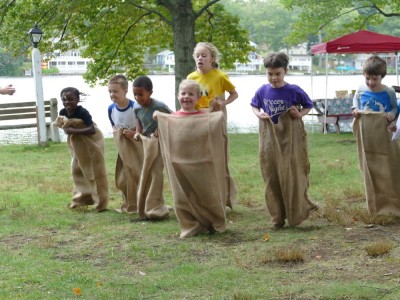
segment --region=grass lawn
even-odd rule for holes
[[[400,293],[400,230],[400,219],[381,216],[369,216],[366,211],[363,181],[358,168],[356,145],[352,133],[332,134],[309,133],[308,137],[311,168],[309,196],[321,209],[298,227],[272,231],[269,216],[265,209],[263,184],[258,164],[258,134],[230,134],[230,169],[238,187],[237,202],[233,209],[227,211],[227,231],[221,234],[196,236],[185,240],[179,239],[179,227],[173,211],[168,220],[157,222],[145,222],[137,220],[137,215],[119,214],[113,210],[120,205],[120,196],[114,186],[114,166],[117,153],[112,139],[106,139],[106,156],[111,192],[110,210],[99,214],[91,209],[68,210],[71,193],[70,157],[65,143],[51,144],[47,147],[32,145],[9,145],[0,147],[1,178],[0,183],[0,299],[253,299],[400,299]],[[167,204],[174,205],[166,178],[165,193]]]

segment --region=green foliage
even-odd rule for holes
[[[19,56],[20,57],[14,57],[3,49],[0,49],[0,76],[20,76],[23,72],[22,68],[23,62],[23,57]]]
[[[288,36],[288,40],[294,43],[306,40],[314,36],[320,36],[322,42],[339,36],[345,34],[362,29],[377,29],[382,23],[385,18],[392,19],[400,18],[400,2],[388,0],[355,0],[322,1],[308,0],[299,1],[295,0],[280,0],[283,5],[289,9],[300,9],[301,11],[299,18],[293,26],[291,34]]]
[[[7,2],[0,6],[0,42],[14,51],[21,48],[25,54],[31,45],[26,32],[37,22],[45,34],[40,46],[42,53],[51,55],[54,50],[82,49],[82,55],[93,59],[85,78],[89,83],[105,83],[110,76],[119,73],[124,73],[130,80],[139,75],[148,72],[143,66],[144,55],[148,53],[152,54],[167,48],[175,50],[176,76],[178,80],[184,78],[194,67],[192,56],[195,40],[215,41],[226,59],[226,65],[231,65],[234,59],[244,60],[249,52],[248,33],[238,26],[239,20],[230,16],[221,5],[216,4],[219,0],[211,1],[169,0],[164,1],[118,0],[17,0]],[[230,47],[222,47],[229,43]],[[221,30],[226,27],[228,31]],[[194,29],[196,25],[196,37]]]
[[[278,0],[262,1],[244,1],[224,0],[222,2],[230,13],[239,17],[240,19],[240,24],[250,32],[250,39],[257,44],[266,50],[269,49],[274,51],[278,51],[289,46],[285,38],[291,31],[291,25],[297,18],[298,13],[296,11],[292,12],[285,8]]]
[[[42,74],[45,75],[50,75],[59,74],[59,72],[58,68],[54,67],[55,68],[42,69]]]
[[[239,26],[240,20],[239,16],[234,16],[227,12],[228,7],[218,4],[213,5],[213,6],[208,14],[204,14],[196,21],[196,41],[208,41],[214,44],[222,54],[222,59],[220,65],[221,69],[229,69],[234,67],[235,60],[244,63],[249,61],[247,56],[249,52],[254,50],[250,45],[248,31]],[[212,15],[216,17],[210,19]],[[207,24],[207,27],[202,25]]]

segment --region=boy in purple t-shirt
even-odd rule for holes
[[[312,100],[309,97],[299,86],[290,84],[284,81],[284,77],[287,73],[289,60],[288,56],[284,53],[279,53],[275,54],[271,54],[264,59],[264,64],[269,84],[262,85],[256,92],[251,102],[251,105],[254,113],[259,119],[264,120],[270,118],[274,124],[278,123],[279,116],[284,112],[288,110],[293,118],[301,118],[309,112],[313,106]]]
[[[265,199],[268,210],[271,216],[274,228],[278,229],[284,227],[286,218],[289,226],[296,226],[306,219],[311,211],[317,209],[316,205],[309,200],[307,195],[309,166],[304,126],[301,118],[309,112],[313,106],[312,100],[299,86],[288,84],[284,80],[287,70],[289,59],[285,53],[278,53],[267,56],[264,60],[264,64],[269,84],[265,84],[258,89],[250,103],[254,113],[260,120],[260,166],[265,185]],[[290,116],[281,114],[288,111]],[[293,134],[286,137],[285,134]],[[275,139],[269,136],[274,135]],[[279,154],[275,155],[278,149]]]

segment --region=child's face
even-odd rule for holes
[[[215,58],[211,56],[211,53],[209,49],[203,46],[199,46],[195,49],[194,54],[197,70],[202,73],[208,73],[212,68],[212,63],[215,62]]]
[[[72,114],[76,109],[78,105],[79,101],[79,99],[71,92],[65,92],[67,93],[63,93],[61,98],[63,105],[66,110],[68,114]]]
[[[149,91],[142,87],[133,87],[133,92],[135,100],[143,107],[147,107],[150,105],[151,101],[151,99],[152,91]]]
[[[365,81],[366,85],[373,91],[379,90],[381,89],[381,85],[382,77],[381,75],[371,75],[364,73]]]
[[[127,99],[126,97],[128,90],[123,88],[120,84],[116,83],[111,83],[113,84],[108,84],[108,90],[110,97],[110,98],[113,102],[117,104],[118,107],[123,108],[126,106],[127,106]]]
[[[186,112],[191,112],[196,111],[195,106],[198,100],[200,95],[198,93],[197,89],[193,87],[184,87],[179,90],[178,99],[180,103],[181,107],[182,110]]]
[[[283,87],[285,83],[284,80],[284,76],[286,75],[287,71],[285,68],[281,67],[277,68],[267,68],[266,71],[267,78],[272,87],[277,88]]]

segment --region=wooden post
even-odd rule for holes
[[[58,127],[54,126],[53,123],[56,119],[58,115],[58,111],[57,100],[56,98],[51,98],[50,101],[50,124],[49,128],[50,134],[49,136],[52,141],[55,142],[60,142],[60,138],[59,131]]]

